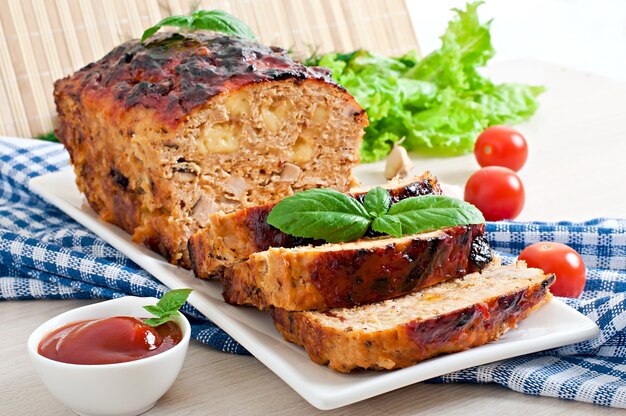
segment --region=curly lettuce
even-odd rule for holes
[[[537,96],[544,91],[543,87],[509,83],[495,84],[480,74],[478,68],[485,66],[495,53],[491,42],[490,21],[483,23],[479,21],[477,10],[481,2],[467,4],[465,10],[454,9],[456,15],[449,23],[443,36],[441,48],[420,59],[415,50],[394,59],[362,50],[346,53],[332,53],[309,58],[305,64],[330,67],[336,81],[347,89],[366,110],[370,121],[361,148],[361,160],[365,163],[383,159],[390,151],[394,143],[404,137],[403,145],[410,150],[427,152],[438,155],[457,155],[472,151],[476,138],[486,127],[497,124],[514,124],[527,119],[533,115],[538,106]]]

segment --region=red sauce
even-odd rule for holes
[[[53,360],[71,364],[111,364],[132,361],[158,354],[170,349],[180,342],[182,338],[182,331],[176,323],[170,321],[155,328],[134,317],[120,316],[114,317],[83,321],[68,324],[49,333],[40,343],[38,349],[39,354]]]

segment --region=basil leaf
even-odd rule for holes
[[[202,29],[215,31],[238,36],[252,40],[256,40],[256,37],[250,28],[244,23],[228,13],[218,10],[206,11],[205,9],[192,13],[191,26],[195,29]]]
[[[172,313],[177,312],[179,308],[183,306],[192,290],[193,289],[175,289],[177,290],[172,290],[164,294],[158,302],[156,306],[166,313]]]
[[[161,20],[157,25],[164,26],[172,26],[184,28],[191,28],[191,18],[187,16],[170,16]]]
[[[368,213],[362,205],[355,199],[339,192],[329,189],[313,189],[300,192],[284,199],[273,208],[267,219],[267,223],[287,234],[299,237],[321,239],[330,242],[344,242],[356,240],[363,236],[370,223],[370,218]]]
[[[166,322],[174,319],[177,315],[178,309],[184,305],[192,289],[176,289],[168,292],[163,295],[156,305],[147,305],[143,307],[146,310],[156,316],[156,318],[150,318],[144,321],[146,324],[153,326],[158,326]]]
[[[162,26],[160,24],[156,24],[158,25],[153,26],[148,29],[144,31],[141,39],[141,43],[145,42],[146,38],[147,39],[157,32]]]
[[[155,25],[144,31],[141,40],[142,43],[155,33],[161,28],[167,26],[172,26],[191,31],[200,29],[216,31],[230,35],[238,36],[252,40],[257,40],[251,29],[244,23],[235,17],[221,10],[200,10],[193,12],[191,16],[171,16],[163,19]]]
[[[424,196],[412,197],[401,201],[391,206],[386,216],[390,216],[394,217],[401,223],[402,229],[402,235],[413,234],[421,232],[459,225],[477,224],[486,222],[483,215],[476,207],[462,200],[441,195],[426,195]]]
[[[367,192],[363,200],[363,204],[365,208],[368,212],[371,218],[379,217],[385,214],[388,210],[391,203],[391,198],[387,190],[380,187],[375,187]]]
[[[396,217],[389,215],[383,215],[374,219],[371,225],[371,229],[376,232],[387,234],[396,237],[402,237],[402,225],[400,220]]]
[[[147,305],[143,307],[143,308],[154,315],[157,316],[163,315],[165,313],[159,306],[155,305]]]
[[[161,316],[157,318],[149,318],[143,321],[145,323],[151,326],[156,327],[165,323],[171,320],[174,320],[177,315],[176,313],[172,314],[168,314]]]
[[[181,27],[179,28],[187,29],[191,28],[191,18],[187,16],[170,16],[165,18],[160,21],[155,25],[145,31],[142,36],[141,41],[142,43],[148,38],[158,31],[160,28],[168,26]]]
[[[354,198],[330,189],[314,189],[298,193],[283,200],[274,207],[267,218],[269,224],[292,236],[320,239],[329,242],[344,242],[356,240],[363,236],[370,226],[373,231],[390,235],[395,237],[459,225],[482,223],[485,221],[480,211],[471,204],[457,199],[439,195],[431,195],[408,198],[390,206],[391,200],[389,193],[382,188],[378,187],[371,190],[365,195],[362,205]]]

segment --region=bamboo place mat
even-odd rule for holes
[[[418,49],[417,41],[404,0],[235,0],[227,1],[87,0],[0,0],[0,74],[2,78],[0,85],[0,135],[23,137],[31,137],[51,131],[54,126],[55,109],[52,96],[53,82],[102,57],[116,45],[130,39],[140,37],[143,30],[169,15],[189,14],[193,9],[221,9],[233,14],[247,23],[259,37],[262,43],[289,48],[305,53],[317,47],[320,52],[333,51],[350,51],[360,48],[366,48],[386,55],[399,55],[411,49]]]

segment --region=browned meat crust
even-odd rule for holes
[[[224,299],[231,304],[249,304],[261,309],[276,307],[291,310],[324,309],[334,307],[348,307],[397,297],[446,280],[452,279],[483,268],[486,258],[482,258],[478,263],[471,259],[472,247],[476,244],[484,245],[484,224],[454,227],[434,232],[398,238],[380,238],[340,244],[329,244],[317,247],[281,248],[271,248],[266,251],[252,254],[248,260],[226,270],[222,278]],[[481,253],[491,259],[490,253],[482,249]]]
[[[145,44],[132,40],[116,47],[99,61],[89,64],[68,78],[58,81],[57,92],[78,99],[100,102],[111,100],[111,107],[107,109],[113,117],[123,119],[125,111],[136,106],[155,110],[151,117],[171,130],[184,121],[185,117],[203,105],[211,98],[220,94],[240,89],[245,85],[286,79],[317,80],[340,87],[332,79],[327,68],[307,67],[295,61],[281,48],[264,46],[241,38],[200,32],[186,34],[160,33],[154,36]]]
[[[320,246],[323,242],[288,235],[271,226],[267,222],[267,217],[275,203],[246,208],[230,213],[219,212],[210,215],[205,228],[201,229],[190,238],[189,247],[192,269],[197,277],[208,278],[220,275],[227,268],[239,262],[247,260],[251,254],[267,250],[271,247],[281,247],[288,248],[311,244]],[[393,203],[403,199],[415,196],[431,194],[441,194],[441,190],[438,180],[427,172],[420,177],[401,183],[392,182],[386,185]],[[367,191],[348,193],[361,202]]]
[[[367,121],[364,111],[347,92],[330,78],[326,70],[305,67],[292,60],[284,50],[232,37],[197,32],[183,35],[157,34],[145,45],[135,40],[122,44],[100,60],[55,83],[55,98],[60,123],[57,134],[70,153],[79,188],[102,219],[120,226],[132,234],[135,241],[146,244],[176,264],[189,267],[187,244],[190,235],[205,224],[210,213],[222,210],[226,212],[277,201],[297,191],[315,187],[330,187],[346,193],[356,182],[350,171],[358,163],[360,143]]]
[[[291,312],[281,309],[273,310],[273,317],[276,328],[288,340],[304,347],[310,358],[316,363],[328,366],[340,372],[348,372],[356,368],[380,370],[403,368],[438,355],[460,351],[485,344],[496,339],[526,317],[531,310],[539,305],[549,297],[548,287],[556,280],[553,275],[545,276],[541,270],[510,267],[489,268],[480,275],[475,274],[453,281],[443,283],[397,299],[352,309],[335,309],[323,312]]]

